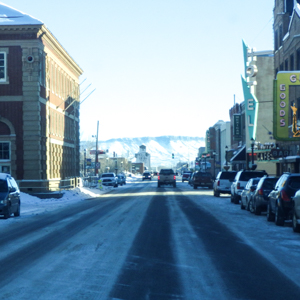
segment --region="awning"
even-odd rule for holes
[[[246,160],[246,146],[244,145],[243,147],[238,150],[237,151],[234,155],[230,160],[231,163],[244,163]]]

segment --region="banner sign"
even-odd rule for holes
[[[233,117],[233,137],[234,141],[238,141],[242,139],[242,118],[241,114],[234,114]]]

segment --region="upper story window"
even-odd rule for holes
[[[8,142],[0,142],[0,160],[9,160],[10,158],[10,143]]]
[[[7,79],[7,65],[6,52],[0,52],[0,82],[5,82]]]

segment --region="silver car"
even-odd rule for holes
[[[114,174],[116,173],[103,173],[101,176],[102,181],[102,185],[107,186],[119,187],[118,186],[118,179],[116,175]]]

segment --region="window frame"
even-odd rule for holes
[[[7,51],[3,50],[0,47],[0,54],[3,54],[4,56],[4,66],[0,66],[0,68],[3,68],[4,70],[4,78],[0,78],[0,83],[6,83],[8,82],[7,69]]]
[[[0,144],[8,144],[8,158],[3,158],[5,159],[1,158],[2,153],[0,156],[0,162],[7,162],[11,160],[11,145],[10,141],[0,141]]]

